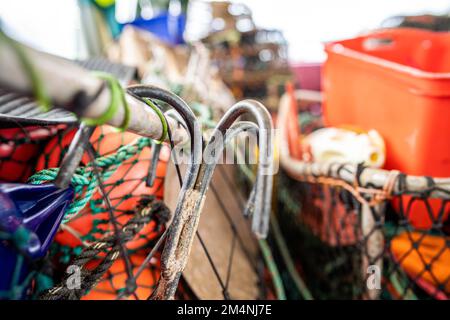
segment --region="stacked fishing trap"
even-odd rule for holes
[[[297,271],[314,299],[447,299],[450,292],[450,262],[449,213],[450,179],[409,176],[397,171],[388,171],[370,168],[362,165],[304,162],[296,159],[291,155],[287,127],[291,120],[289,99],[286,95],[281,102],[278,126],[281,131],[280,148],[281,171],[277,179],[278,193],[277,218]],[[320,118],[314,110],[302,109],[299,116],[302,133],[307,134],[321,126]],[[294,289],[292,295],[299,295]]]
[[[271,253],[263,239],[267,233],[272,185],[272,124],[270,115],[262,104],[255,101],[242,101],[232,106],[216,124],[212,111],[199,104],[193,104],[197,114],[178,96],[169,91],[152,86],[137,85],[122,89],[137,74],[133,69],[97,59],[77,66],[68,61],[35,51],[5,37],[8,41],[0,42],[1,67],[18,77],[0,79],[6,88],[2,90],[0,119],[6,126],[1,131],[0,171],[1,175],[0,253],[2,257],[0,291],[0,299],[146,299],[243,298],[252,299],[282,297],[276,266],[272,262]],[[239,133],[248,132],[258,135],[259,163],[253,188],[247,204],[237,200],[232,177],[222,171],[222,188],[228,189],[238,209],[231,212],[229,205],[221,202],[214,184],[218,183],[213,174],[225,148]],[[215,212],[206,221],[207,227],[198,226],[202,206]],[[177,156],[176,147],[187,148],[187,162],[169,161]],[[206,280],[195,275],[196,270],[211,272],[212,276]],[[236,121],[243,114],[252,115],[256,122]],[[205,195],[210,185],[218,204]],[[201,155],[209,150],[213,150],[207,163]],[[201,127],[214,128],[208,135],[202,133]],[[49,108],[50,101],[66,109]],[[36,101],[24,95],[20,92],[33,93]],[[59,83],[71,83],[59,91]],[[189,265],[191,246],[194,259]],[[94,74],[85,68],[97,69]],[[222,137],[221,144],[213,146]]]

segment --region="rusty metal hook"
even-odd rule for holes
[[[261,103],[251,100],[246,100],[233,105],[220,121],[213,132],[212,137],[206,145],[203,151],[213,151],[213,161],[206,163],[202,161],[195,184],[192,188],[187,189],[178,199],[183,201],[178,203],[173,221],[169,230],[169,236],[163,251],[161,260],[162,272],[158,285],[151,298],[156,299],[172,299],[176,291],[179,279],[187,263],[190,251],[198,225],[205,197],[214,169],[226,143],[245,129],[258,129],[259,163],[253,194],[250,200],[253,211],[252,229],[258,237],[265,237],[268,231],[272,186],[273,152],[273,127],[270,115],[267,110]],[[246,122],[234,123],[240,116],[247,113],[252,114],[257,124],[250,124]]]
[[[254,100],[244,100],[234,105],[223,117],[213,132],[212,137],[216,137],[223,136],[225,144],[244,129],[251,129],[248,123],[243,124],[236,127],[230,132],[228,130],[235,121],[243,114],[250,114],[255,118],[257,125],[259,157],[258,162],[258,166],[255,183],[246,206],[246,212],[253,213],[252,226],[252,230],[258,237],[263,238],[267,236],[269,225],[269,221],[271,205],[271,197],[273,181],[272,180],[274,160],[273,151],[273,126],[270,114],[262,104]],[[207,171],[202,178],[206,179],[199,184],[204,188],[209,184],[216,163],[205,166],[205,171]],[[210,144],[205,147],[205,152],[209,148]],[[221,146],[222,150],[224,145]]]

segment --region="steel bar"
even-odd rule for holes
[[[243,129],[248,124],[240,125],[233,127],[234,122],[243,114],[250,114],[255,118],[258,129],[258,143],[259,159],[257,177],[254,187],[254,198],[250,199],[253,210],[252,229],[258,237],[263,238],[267,235],[271,206],[273,163],[273,129],[270,115],[265,107],[258,102],[251,100],[246,100],[238,103],[230,108],[218,124],[211,135],[217,139],[210,139],[204,148],[203,155],[207,152],[214,151],[215,159],[209,163],[202,162],[196,177],[195,185],[185,190],[182,188],[172,224],[169,231],[169,236],[162,255],[162,274],[157,287],[152,296],[153,299],[172,299],[176,290],[179,279],[187,263],[190,251],[197,229],[208,186],[210,182],[214,168],[226,143]],[[188,127],[190,123],[184,119]],[[232,127],[232,131],[226,131]],[[187,185],[185,180],[183,186]]]
[[[87,70],[65,59],[37,51],[26,46],[20,45],[39,77],[46,91],[56,106],[66,109],[74,113],[80,118],[97,118],[104,114],[109,107],[111,96],[111,92],[103,81]],[[32,84],[15,51],[9,44],[0,40],[0,85],[12,90],[28,94],[32,93]],[[144,103],[129,95],[125,95],[130,111],[130,118],[128,130],[137,134],[159,140],[163,132],[163,127],[157,114]],[[179,127],[176,120],[168,117],[167,122],[172,131],[172,137],[175,144],[187,142],[188,136],[183,127]],[[107,123],[116,127],[120,127],[124,121],[125,112],[124,108],[120,108]]]

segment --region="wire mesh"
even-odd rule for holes
[[[169,145],[162,146],[157,163],[152,162],[152,151],[155,145],[152,140],[106,126],[99,126],[90,139],[90,146],[83,156],[72,182],[76,194],[74,204],[84,203],[75,215],[61,225],[47,257],[36,262],[25,262],[32,271],[30,279],[13,287],[17,289],[22,285],[28,287],[25,296],[12,298],[74,299],[148,299],[155,288],[161,273],[160,255],[166,233],[166,224],[170,218],[170,213],[162,201],[167,164],[170,156]],[[76,124],[69,125],[37,126],[5,129],[1,131],[2,141],[9,149],[1,154],[0,163],[3,179],[12,182],[47,183],[53,180],[62,161],[66,155],[78,128]],[[275,298],[271,273],[260,256],[252,266],[258,277],[259,298]],[[221,204],[220,211],[226,218],[233,235],[232,248],[246,248],[226,204],[222,202],[219,192],[212,183],[211,193]],[[230,299],[230,278],[234,276],[235,250],[231,250],[228,256],[225,276],[216,272],[216,279],[223,291],[223,299]],[[185,280],[181,280],[175,298],[182,299],[194,299],[195,295]],[[208,249],[211,244],[206,239],[201,245],[212,269],[217,270],[215,253]],[[78,266],[81,273],[80,286],[70,289],[68,285],[73,277],[69,271]],[[236,187],[219,168],[230,192],[236,195],[240,210],[244,211],[244,204],[236,194]],[[151,186],[147,186],[148,174],[155,165],[156,176]],[[94,193],[90,194],[89,180],[98,180]],[[147,203],[148,215],[143,215]],[[25,152],[27,157],[16,155]]]
[[[70,185],[67,189],[75,194],[73,202],[69,204],[61,225],[51,246],[49,256],[43,259],[46,263],[45,275],[47,282],[44,286],[38,285],[37,277],[45,273],[41,268],[37,268],[11,239],[7,233],[1,235],[2,245],[15,250],[18,258],[27,260],[25,265],[33,269],[27,281],[20,285],[14,280],[8,293],[12,293],[13,298],[21,298],[16,293],[29,286],[26,296],[33,295],[48,299],[63,299],[98,298],[94,293],[105,294],[104,286],[96,287],[107,280],[111,297],[142,299],[143,290],[138,296],[138,277],[147,274],[146,286],[150,291],[144,293],[150,295],[157,279],[146,272],[158,269],[159,248],[165,236],[165,226],[170,218],[162,201],[166,166],[170,151],[168,145],[158,148],[152,140],[104,126],[96,128],[90,140],[89,145],[80,162],[73,163],[66,167],[62,159],[69,159],[70,144],[92,133],[85,123],[79,129],[74,114],[52,110],[47,113],[40,110],[33,99],[5,91],[0,91],[1,106],[0,119],[9,128],[2,132],[2,151],[0,162],[7,181],[27,183],[32,185],[56,182],[57,187],[66,189],[68,182],[61,183],[59,174],[71,177]],[[162,100],[176,101],[174,108],[180,113],[187,126],[197,127],[197,121],[188,106],[177,97],[154,88],[134,87],[131,91],[158,96]],[[84,63],[87,68],[109,70],[129,80],[135,76],[134,71],[114,66],[102,59]],[[81,268],[81,286],[72,290],[66,284],[72,277],[65,273],[73,266]],[[201,141],[199,132],[190,130],[195,157],[201,154]],[[218,279],[222,286],[225,298],[230,298],[227,288],[230,276],[234,250],[230,252],[227,280]],[[205,242],[198,235],[212,268],[217,269]],[[230,222],[233,233],[232,248],[237,240],[236,227]],[[16,265],[15,274],[22,274],[22,261]],[[75,173],[66,174],[65,169],[74,169],[78,163]],[[178,282],[178,278],[171,283],[171,291]],[[159,159],[151,155],[158,149]],[[164,281],[163,271],[159,283]],[[149,178],[156,171],[156,178]],[[27,150],[26,154],[22,155],[22,149]],[[167,135],[171,140],[170,129]],[[75,135],[82,131],[84,135]],[[164,297],[173,297],[167,293]]]
[[[51,259],[53,265],[52,278],[56,283],[64,274],[64,270],[75,261],[88,270],[105,259],[105,255],[118,240],[117,230],[113,230],[113,224],[117,224],[118,230],[126,230],[134,227],[135,234],[129,234],[126,243],[126,258],[115,255],[113,264],[108,268],[103,270],[103,276],[98,284],[82,292],[79,297],[90,299],[113,297],[117,298],[119,294],[125,287],[123,275],[125,260],[128,260],[128,270],[134,273],[140,266],[163,232],[170,215],[165,207],[165,217],[155,214],[143,221],[135,221],[136,216],[144,211],[139,204],[153,194],[152,206],[164,206],[162,202],[165,170],[169,155],[168,148],[164,147],[156,164],[156,178],[151,187],[146,185],[147,176],[150,172],[152,140],[143,139],[133,134],[121,132],[110,127],[105,126],[97,128],[90,140],[95,160],[116,156],[121,147],[144,141],[144,147],[124,161],[113,162],[108,166],[98,167],[86,151],[79,168],[87,168],[91,165],[91,170],[97,170],[98,175],[104,177],[105,171],[114,170],[105,180],[100,182],[101,186],[93,193],[91,198],[73,219],[62,225],[51,248]],[[65,128],[59,127],[36,127],[3,130],[2,135],[5,144],[10,147],[3,153],[0,161],[2,180],[13,182],[24,182],[34,173],[38,173],[51,168],[57,168],[65,155],[77,129],[72,127]],[[137,278],[137,287],[132,294],[136,298],[147,298],[157,280],[156,273],[159,269],[157,253]],[[77,261],[99,241],[104,241],[109,238],[108,246],[102,246],[105,252],[101,250],[87,260]],[[85,196],[86,188],[82,186],[80,192],[81,196]],[[108,211],[112,211],[114,218],[110,218]],[[110,286],[105,290],[106,280]],[[138,224],[140,230],[136,230],[135,224]],[[35,135],[35,130],[41,134]]]
[[[415,192],[407,188],[406,175],[391,171],[399,188],[385,199],[376,199],[374,186],[370,184],[362,186],[357,183],[365,168],[360,165],[354,186],[342,180],[309,175],[293,178],[282,169],[278,177],[278,192],[277,217],[286,242],[290,244],[289,251],[295,261],[297,270],[303,277],[314,298],[323,299],[447,299],[450,292],[449,278],[450,274],[450,229],[448,197],[432,198],[431,194],[438,190],[445,195],[450,193],[436,185],[434,178],[426,177],[429,187],[420,192]]]

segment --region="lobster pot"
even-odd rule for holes
[[[409,191],[406,187],[406,175],[398,174],[394,179],[400,188],[388,196],[372,189],[370,183],[363,186],[351,185],[342,180],[309,176],[293,179],[285,171],[281,171],[278,182],[278,195],[277,213],[280,226],[297,269],[302,276],[313,297],[317,299],[447,299],[450,293],[450,242],[447,216],[450,208],[444,194],[442,199],[429,197],[438,189],[433,179],[428,178],[429,189],[421,193]],[[431,225],[426,228],[420,228],[411,221],[410,213],[418,207],[425,211]]]
[[[37,157],[42,151],[47,141],[56,133],[60,130],[56,127],[37,127],[14,128],[4,128],[0,129],[0,180],[10,182],[24,182],[33,172]]]
[[[39,158],[46,157],[46,161],[53,156],[49,152],[45,152],[45,148],[49,141],[55,139],[53,146],[62,151],[63,138],[66,132],[75,129],[77,120],[72,113],[63,109],[53,108],[46,112],[31,98],[0,87],[0,181],[7,182],[26,182],[36,171],[36,165]],[[136,72],[135,68],[112,63],[102,58],[95,58],[82,61],[73,61],[86,69],[112,73],[125,85],[135,78]],[[62,159],[64,153],[55,156]]]
[[[4,263],[0,263],[0,269],[3,275],[0,279],[0,299],[147,299],[153,291],[160,276],[160,251],[155,250],[154,256],[145,265],[136,281],[135,290],[129,294],[123,294],[126,283],[128,269],[137,272],[165,229],[165,224],[171,215],[162,202],[166,168],[170,153],[167,145],[162,145],[157,158],[152,157],[153,141],[129,132],[124,132],[103,124],[95,128],[88,141],[91,153],[85,150],[70,181],[74,196],[65,209],[63,223],[57,225],[50,219],[42,219],[42,238],[47,237],[46,230],[51,230],[55,225],[58,230],[51,238],[46,254],[31,261],[13,246],[9,237],[0,239],[0,255]],[[61,109],[54,108],[44,112],[35,101],[28,97],[0,88],[0,180],[4,186],[10,183],[21,183],[20,187],[52,184],[80,128],[78,121],[73,114]],[[68,265],[77,265],[90,273],[85,286],[78,291],[62,293],[58,285],[64,283]],[[134,69],[99,60],[85,62],[87,68],[114,72],[122,83],[129,83],[134,74]],[[117,234],[114,225],[120,230],[126,230],[128,235],[122,243],[130,262],[114,253]],[[87,258],[84,253],[90,244],[99,249]],[[150,171],[154,171],[153,184],[147,182]],[[14,281],[10,280],[13,273],[21,275]],[[179,295],[191,296],[185,289]],[[139,213],[148,212],[146,216]]]

